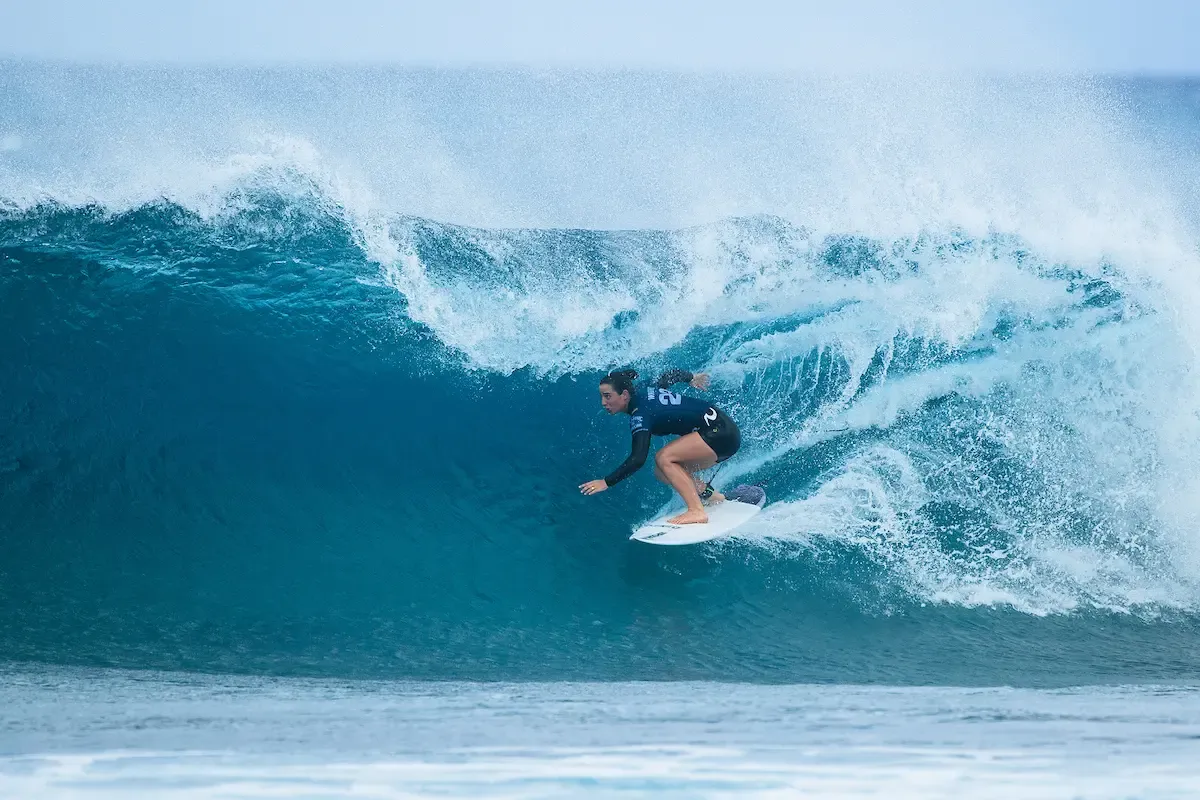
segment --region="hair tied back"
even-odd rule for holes
[[[614,391],[619,394],[625,391],[631,391],[633,387],[633,382],[638,378],[638,371],[631,369],[610,372],[600,383],[611,385]]]

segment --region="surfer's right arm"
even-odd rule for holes
[[[614,471],[603,479],[609,488],[630,476],[643,466],[647,459],[650,447],[651,435],[649,430],[642,429],[633,433],[631,452],[624,462]]]
[[[707,388],[709,381],[707,373],[693,373],[689,371],[680,369],[673,369],[661,374],[656,383],[659,388],[666,389],[677,383],[686,383],[702,391]]]

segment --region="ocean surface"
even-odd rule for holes
[[[458,748],[531,747],[483,767],[556,781],[611,766],[598,794],[670,788],[688,795],[795,790],[842,753],[854,787],[888,786],[886,774],[945,776],[961,756],[990,792],[998,775],[1074,796],[1175,796],[1173,764],[1196,763],[1200,629],[1200,81],[1162,78],[839,78],[497,70],[139,68],[0,62],[0,665],[0,790],[33,796],[117,796],[182,769],[179,796],[209,795],[213,770],[271,777],[317,765],[337,796],[340,758],[381,770],[381,791],[477,793],[477,784],[412,784],[402,771],[431,759],[484,763]],[[711,372],[710,397],[740,423],[744,446],[715,482],[765,482],[770,505],[731,539],[688,549],[633,545],[627,535],[671,500],[647,470],[600,496],[581,497],[577,485],[608,473],[627,455],[628,425],[599,408],[597,379],[614,367]],[[660,779],[657,746],[675,763],[710,766],[712,784],[637,784]],[[851,724],[828,740],[822,717],[849,702]],[[1104,782],[1099,757],[1144,780]],[[476,706],[485,726],[475,739],[461,734]],[[251,739],[219,735],[213,714]],[[362,724],[349,745],[331,732]]]
[[[397,798],[426,797],[559,798],[563,797],[694,798],[888,797],[893,798],[1195,798],[1200,739],[1200,692],[1170,687],[1079,688],[1050,690],[668,683],[508,683],[350,682],[322,679],[220,677],[53,668],[30,672],[1,672],[0,701],[7,717],[0,729],[0,796],[128,800],[144,798]]]

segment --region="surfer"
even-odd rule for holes
[[[629,413],[632,438],[632,452],[617,469],[605,478],[587,482],[579,486],[584,496],[602,492],[631,475],[643,466],[649,452],[651,436],[674,435],[680,436],[659,449],[655,456],[655,474],[658,479],[674,488],[686,505],[688,510],[668,521],[673,524],[705,523],[709,520],[701,499],[722,500],[705,482],[694,477],[694,473],[730,458],[740,447],[740,432],[733,420],[718,408],[699,399],[670,391],[670,387],[677,383],[686,383],[703,392],[708,386],[708,375],[676,369],[666,372],[652,385],[635,388],[636,370],[626,370],[609,373],[599,384],[602,405],[610,414]]]

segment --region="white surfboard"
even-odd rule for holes
[[[731,498],[705,508],[710,521],[704,523],[676,525],[666,521],[681,513],[684,509],[676,509],[637,528],[630,537],[631,540],[660,545],[683,545],[701,543],[726,535],[758,514],[766,503],[765,493],[758,492],[762,496],[755,498],[757,502],[742,502]]]

